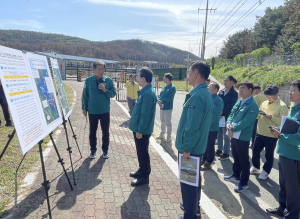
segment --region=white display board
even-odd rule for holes
[[[62,111],[65,118],[66,120],[70,116],[71,112],[68,102],[65,92],[61,76],[58,63],[56,59],[54,59],[50,58],[52,68],[54,79],[56,86],[58,94],[59,99],[61,104]]]
[[[30,150],[33,146],[43,139],[59,125],[62,123],[62,119],[59,108],[52,79],[47,62],[46,57],[29,53],[25,54],[20,51],[1,46],[0,47],[0,77],[5,94],[9,107],[23,154]]]

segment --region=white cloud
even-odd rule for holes
[[[9,28],[9,29],[21,27],[37,28],[37,29],[45,27],[41,24],[41,23],[35,20],[13,20],[3,19],[1,20],[0,21],[0,28]]]
[[[108,0],[85,0],[88,2],[96,4],[101,4],[117,6],[122,7],[138,8],[147,9],[152,9],[161,11],[168,11],[176,15],[180,15],[185,11],[195,11],[197,7],[195,4],[195,6],[183,4],[165,4],[157,3],[146,1],[140,1],[136,2],[128,1]]]

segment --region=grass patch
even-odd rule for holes
[[[186,90],[186,81],[177,81],[173,80],[172,83],[176,88],[176,89],[185,90]],[[188,85],[188,90],[189,90],[193,87],[191,85]],[[164,86],[164,84],[161,84],[161,86]]]
[[[234,65],[229,65],[213,70],[211,74],[219,81],[223,81],[226,75],[232,75],[240,82],[245,81],[243,80],[248,80],[255,84],[259,84],[264,90],[267,84],[272,83],[278,86],[283,86],[299,78],[300,66],[275,66],[269,65],[271,66],[253,67],[241,67]]]
[[[6,214],[5,206],[9,203],[13,201],[15,193],[15,187],[21,185],[24,178],[31,168],[34,163],[40,159],[38,148],[39,147],[35,146],[27,153],[25,158],[22,163],[17,173],[16,172],[19,165],[23,157],[23,156],[16,133],[7,149],[4,155],[0,161],[0,218]],[[3,116],[2,109],[0,106],[0,114],[2,122],[2,125],[0,129],[0,154],[5,146],[8,140],[8,135],[13,132],[14,127],[5,127],[5,122]],[[74,94],[73,89],[67,85],[64,84],[64,86],[69,104],[70,106],[73,102]],[[42,146],[44,150],[46,147],[46,145],[50,140],[49,136],[44,139]]]

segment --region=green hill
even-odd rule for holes
[[[6,46],[12,48],[34,52],[35,51],[54,51],[58,53],[69,55],[83,56],[95,58],[124,61],[124,60],[145,61],[153,61],[162,62],[168,64],[185,64],[184,59],[186,59],[188,52],[158,43],[136,39],[128,40],[117,40],[105,42],[99,41],[92,41],[76,37],[68,36],[60,34],[44,33],[40,32],[16,30],[0,30],[0,45]],[[194,54],[190,53],[190,58],[194,59],[198,59]]]

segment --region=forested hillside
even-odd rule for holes
[[[257,17],[257,21],[253,28],[239,31],[228,37],[223,43],[224,44],[220,51],[220,57],[227,59],[233,59],[238,54],[250,53],[254,50],[261,48],[268,48],[272,54],[285,54],[300,53],[300,0],[285,0],[284,5],[277,8],[266,8],[265,15],[261,17]]]
[[[154,61],[163,62],[167,64],[184,64],[184,61],[187,57],[188,52],[184,51],[158,43],[148,41],[144,41],[136,39],[128,40],[117,40],[105,42],[97,41],[91,41],[76,37],[67,36],[60,34],[53,34],[30,31],[12,30],[0,30],[0,45],[1,45],[21,50],[32,51],[54,51],[58,53],[69,55],[83,56],[95,58],[114,60]],[[190,57],[193,59],[198,59],[194,54],[190,53]]]

